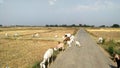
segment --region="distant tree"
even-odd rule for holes
[[[48,27],[50,26],[46,24],[45,26]]]
[[[67,25],[65,24],[60,25],[63,27],[67,27]]]
[[[101,27],[107,27],[104,25],[100,25],[102,26],[98,26]]]
[[[75,27],[77,25],[73,24],[72,23],[71,27]]]
[[[120,27],[118,24],[113,24],[111,27],[117,28]]]
[[[0,27],[4,26],[0,24]]]
[[[79,24],[80,28],[82,25],[83,24]]]
[[[86,23],[85,25],[84,23],[83,27],[87,27]]]
[[[53,26],[58,27],[57,23],[56,25]]]
[[[95,25],[91,25],[91,27],[95,27]]]

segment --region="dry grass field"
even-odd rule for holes
[[[0,28],[0,68],[5,68],[6,64],[7,65],[11,68],[32,68],[32,67],[36,62],[40,62],[44,53],[47,49],[51,47],[55,47],[57,45],[57,41],[61,41],[63,40],[62,37],[65,33],[70,33],[74,34],[77,29],[76,28],[68,27],[70,28],[60,27],[51,27],[53,28],[47,27],[12,27],[10,28]],[[34,34],[37,33],[40,35],[37,37],[32,37],[33,33]],[[12,36],[16,33],[19,35],[16,37]],[[8,36],[6,37],[5,35],[7,32]],[[57,37],[54,36],[57,35]]]
[[[86,30],[90,33],[95,37],[97,38],[102,37],[106,39],[106,40],[110,40],[110,39],[118,41],[120,41],[120,28],[87,28]]]

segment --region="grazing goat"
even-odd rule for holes
[[[55,35],[55,38],[59,37],[57,36],[59,35]]]
[[[48,62],[48,67],[49,65],[50,58],[54,58],[52,57],[53,55],[53,49],[51,48],[49,48],[45,53],[43,57],[43,60],[40,64],[40,68],[46,68],[45,63]]]
[[[8,33],[5,33],[5,37],[8,37]]]
[[[117,64],[117,68],[120,68],[120,55],[116,54],[114,56],[114,62],[115,60]]]
[[[58,42],[58,44],[55,48],[54,50],[62,50],[63,52],[64,48],[64,44],[60,42]]]
[[[16,33],[12,36],[17,37],[20,35],[17,33]]]
[[[103,38],[101,37],[98,38],[98,43],[102,44],[103,42]]]
[[[33,37],[39,37],[39,35],[40,34],[36,33],[31,36]]]

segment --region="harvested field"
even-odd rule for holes
[[[91,29],[93,28],[90,28],[86,29],[87,31],[93,35],[93,36],[97,38],[102,37],[106,39],[106,41],[112,39],[113,40],[120,41],[120,28],[95,28]]]
[[[65,33],[70,33],[74,34],[74,32],[78,29],[74,28],[65,28],[61,27],[57,28],[55,27],[51,28],[41,27],[18,27],[14,28],[0,28],[0,63],[1,61],[0,66],[0,68],[5,68],[6,64],[7,65],[11,68],[32,68],[32,67],[36,62],[40,62],[44,53],[48,48],[55,47],[57,45],[57,41],[61,41],[63,40],[62,37]],[[34,34],[37,33],[39,34],[39,37],[32,37],[33,33]],[[16,33],[18,33],[19,36],[16,37],[12,36]],[[9,34],[8,35],[8,37],[5,36],[5,33]],[[57,37],[54,36],[57,35]]]

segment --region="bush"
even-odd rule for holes
[[[108,51],[110,54],[111,56],[114,52],[114,49],[111,45],[109,48],[108,46]]]
[[[110,40],[104,44],[103,47],[107,50],[110,55],[112,55],[114,53],[120,54],[120,47],[119,49],[120,45],[119,47],[120,44],[119,43],[114,41],[115,40]]]
[[[107,47],[105,48],[111,56],[115,51],[115,45],[116,45],[114,41],[115,40],[110,40],[104,44],[106,44],[107,45],[103,45]]]

